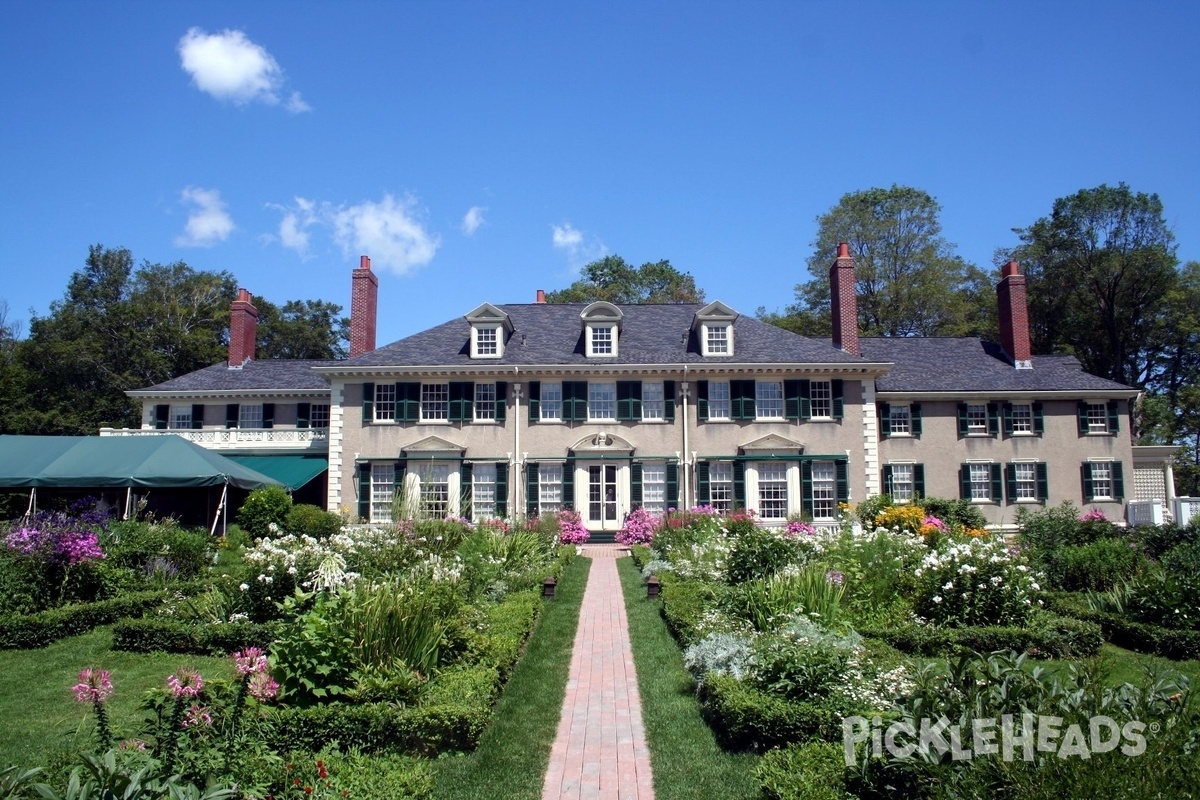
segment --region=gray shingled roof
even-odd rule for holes
[[[803,337],[741,314],[734,323],[734,355],[728,358],[702,357],[696,335],[690,332],[694,316],[703,304],[619,305],[624,314],[616,359],[587,358],[580,314],[588,304],[516,304],[496,306],[508,314],[514,329],[502,357],[485,363],[501,365],[574,365],[776,363],[864,364],[868,362],[836,349],[827,341]],[[348,368],[387,366],[447,366],[480,367],[482,362],[470,358],[470,324],[461,317],[339,364]]]
[[[881,392],[963,392],[1132,391],[1130,387],[1083,372],[1077,360],[1069,356],[1033,356],[1033,369],[1017,370],[1010,364],[999,345],[976,338],[864,338],[860,340],[863,357],[873,361],[890,361],[895,365],[891,371],[877,379],[877,390]]]
[[[240,369],[231,369],[223,362],[180,376],[159,384],[141,389],[134,393],[225,391],[279,390],[283,391],[328,390],[329,386],[328,380],[322,375],[313,371],[312,367],[333,365],[341,362],[334,360],[251,360]]]

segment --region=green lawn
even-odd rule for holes
[[[168,675],[186,663],[200,670],[205,678],[233,678],[234,670],[231,659],[169,654],[138,654],[111,650],[111,628],[104,627],[56,642],[45,648],[28,650],[0,650],[0,675],[4,675],[0,697],[0,767],[13,763],[39,767],[85,746],[95,727],[90,705],[79,705],[69,688],[78,682],[79,670],[92,665],[111,671],[115,691],[107,706],[116,736],[135,734],[142,720],[140,701],[145,690],[165,685]]]
[[[628,557],[617,560],[624,592],[645,728],[649,746],[657,800],[750,800],[759,796],[755,773],[758,757],[748,754],[730,754],[720,749],[710,729],[702,719],[690,676],[684,668],[680,650],[661,617],[659,600],[646,600],[646,591],[639,571]]]

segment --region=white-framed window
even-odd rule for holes
[[[662,382],[643,382],[641,387],[642,393],[642,420],[663,420],[665,415],[664,402],[664,387]]]
[[[911,416],[911,409],[909,405],[890,405],[889,410],[890,432],[891,436],[904,436],[911,435],[912,431]]]
[[[174,429],[190,429],[192,425],[192,407],[189,403],[188,405],[170,405],[169,428]]]
[[[449,383],[423,383],[421,387],[420,416],[421,421],[432,421],[449,420]]]
[[[653,464],[644,464],[642,468],[642,507],[655,514],[664,514],[667,509],[667,491],[666,468],[665,463],[655,463]]]
[[[473,356],[479,358],[495,358],[501,356],[499,326],[489,325],[477,325],[472,328],[474,349]]]
[[[732,462],[711,462],[709,468],[710,494],[710,505],[716,510],[727,513],[733,509],[734,497],[733,481],[734,477]]]
[[[708,389],[708,397],[709,419],[729,419],[731,414],[730,389],[730,381],[720,381],[714,380],[709,382]]]
[[[836,474],[835,462],[830,461],[813,461],[812,466],[812,498],[813,520],[835,520],[837,509]]]
[[[556,421],[562,419],[562,384],[557,382],[542,382],[540,388],[540,420]]]
[[[419,485],[419,511],[422,516],[428,518],[444,518],[450,511],[450,465],[446,463],[431,463],[421,465],[414,470],[418,477]]]
[[[538,467],[538,486],[539,514],[556,513],[562,509],[563,467],[562,463],[540,463]]]
[[[330,404],[310,404],[309,424],[311,428],[320,429],[325,429],[329,428],[330,422]]]
[[[1038,501],[1036,463],[1028,462],[1013,462],[1012,468],[1016,491],[1014,499],[1018,501]]]
[[[261,429],[263,426],[263,408],[261,404],[241,404],[239,408],[239,428],[246,429]]]
[[[972,463],[968,465],[970,490],[970,500],[975,501],[988,502],[994,499],[991,494],[992,483],[991,479],[993,466],[989,463]]]
[[[730,326],[726,324],[718,324],[710,323],[705,325],[704,356],[726,356],[732,353],[730,337]]]
[[[588,355],[605,357],[617,355],[616,330],[616,325],[589,325],[587,329],[588,335]]]
[[[497,472],[495,463],[475,463],[471,471],[472,485],[472,518],[477,521],[494,518],[496,514],[496,476]]]
[[[787,464],[780,462],[765,462],[757,465],[757,485],[758,515],[762,520],[785,520],[788,515],[788,487]]]
[[[493,421],[496,417],[496,405],[497,401],[496,390],[496,384],[492,382],[481,383],[477,382],[474,386],[474,420],[479,421]]]
[[[1112,462],[1104,461],[1089,462],[1089,467],[1091,474],[1091,500],[1108,500],[1114,498],[1113,483]]]
[[[988,410],[986,404],[968,404],[967,409],[967,431],[969,435],[988,435]]]
[[[370,522],[375,523],[384,523],[393,521],[393,505],[395,490],[395,465],[390,463],[383,463],[370,465]]]
[[[893,463],[889,465],[891,469],[891,496],[896,503],[906,503],[914,500],[915,488],[914,463]]]
[[[784,404],[783,383],[779,381],[772,381],[756,380],[755,384],[756,402],[756,419],[782,419],[784,415]]]
[[[832,384],[830,380],[811,380],[810,385],[811,419],[832,419],[833,413]]]
[[[383,384],[375,384],[374,417],[375,422],[384,421],[394,421],[396,417],[396,385],[391,383]]]
[[[588,382],[588,419],[595,421],[607,421],[616,419],[616,408],[617,402],[615,382]]]
[[[1011,406],[1011,413],[1012,431],[1014,435],[1033,434],[1034,430],[1033,423],[1033,412],[1031,403],[1013,403]]]
[[[1106,403],[1102,402],[1097,403],[1087,402],[1086,414],[1087,428],[1088,433],[1109,433],[1108,418],[1108,412]]]

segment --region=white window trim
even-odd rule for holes
[[[732,403],[731,386],[729,380],[710,380],[708,385],[709,387],[709,410],[708,421],[730,421],[732,418]],[[724,401],[726,405],[725,415],[717,416],[713,414],[713,388],[718,385],[723,385],[725,389],[725,394]]]
[[[702,357],[730,357],[734,355],[734,325],[729,322],[703,322],[700,327],[700,340]],[[709,332],[724,328],[726,335],[726,352],[714,352],[710,350]]]
[[[1095,402],[1087,401],[1087,414],[1088,426],[1087,435],[1103,436],[1110,434],[1108,415],[1108,407],[1106,403],[1102,402]],[[1100,413],[1099,416],[1100,421],[1095,428],[1092,423],[1093,416],[1092,411],[1098,407]]]
[[[263,403],[249,404],[244,403],[239,405],[238,424],[238,428],[248,430],[262,430],[264,422],[263,407]],[[245,424],[247,411],[256,408],[258,409],[257,420],[258,424],[253,426]],[[249,422],[253,422],[252,418]]]
[[[988,407],[987,403],[969,403],[967,406],[967,436],[989,436],[988,417]],[[972,409],[978,409],[983,408],[983,422],[981,427],[975,427],[972,423]]]
[[[544,487],[558,485],[558,498],[554,512],[563,509],[562,491],[566,467],[564,463],[543,463],[538,465],[538,512],[540,516],[548,510],[544,506]],[[543,480],[544,470],[549,471],[557,467],[558,472],[558,481]]]
[[[492,324],[473,324],[471,331],[471,359],[498,359],[504,356],[504,335],[503,326],[499,323]],[[480,331],[494,331],[496,353],[480,353],[479,348],[479,337]]]
[[[1037,504],[1041,502],[1038,497],[1037,472],[1037,467],[1038,461],[1034,459],[1014,459],[1009,463],[1013,467],[1014,479],[1018,497],[1010,498],[1014,503],[1023,504]],[[1032,497],[1025,498],[1019,497],[1020,493],[1021,481],[1016,474],[1016,468],[1019,466],[1029,466],[1033,468],[1032,478],[1027,482],[1032,484]]]
[[[814,473],[813,478],[814,496],[811,500],[814,509],[813,514],[814,521],[827,522],[836,520],[838,512],[837,475],[837,462],[830,460],[823,460],[819,461],[814,461],[812,466],[815,474],[816,464],[827,465],[831,468],[831,479],[828,481],[832,488],[831,507],[831,512],[829,516],[817,516],[816,511],[816,503],[815,490],[817,483],[817,479]],[[799,498],[799,486],[795,497]],[[794,505],[798,506],[801,504],[797,503]]]
[[[1095,489],[1096,480],[1095,469],[1096,465],[1105,465],[1108,470],[1108,494],[1104,495],[1096,494],[1091,497],[1089,502],[1116,502],[1113,493],[1115,482],[1113,475],[1113,465],[1117,459],[1107,458],[1093,458],[1088,460],[1091,481]]]
[[[642,415],[641,422],[646,423],[653,424],[665,422],[665,387],[663,381],[644,381],[642,384]],[[648,403],[656,403],[659,415],[652,417],[647,416]],[[655,398],[647,399],[647,388],[652,386],[657,387],[659,397]]]
[[[449,382],[444,382],[436,381],[434,382],[423,382],[420,387],[419,404],[419,412],[418,419],[421,424],[449,424],[450,408]],[[426,390],[434,387],[443,387],[445,395],[445,417],[440,417],[426,416]],[[431,404],[436,401],[430,400]]]
[[[608,423],[615,422],[617,418],[617,397],[616,382],[610,381],[588,381],[588,404],[587,408],[588,422],[599,422]],[[595,398],[594,392],[601,387],[611,387],[612,416],[595,416],[594,412],[598,410],[601,400]]]
[[[834,419],[833,412],[833,402],[832,379],[814,379],[810,381],[810,418],[815,421],[826,421]],[[816,399],[814,389],[819,384],[824,385],[828,392],[827,398],[820,398],[828,401],[828,413],[822,413],[818,414],[815,407],[816,403]]]
[[[171,404],[169,408],[168,425],[168,429],[173,430],[178,430],[191,429],[193,421],[192,414],[192,404]]]
[[[472,519],[477,522],[486,519],[495,519],[495,510],[498,499],[497,490],[497,466],[495,462],[476,462],[472,470],[471,503]],[[478,488],[491,486],[492,499],[487,505],[491,508],[481,511],[479,507],[480,503]],[[480,479],[485,476],[489,478],[485,481]]]
[[[755,380],[755,421],[783,421],[786,417],[786,396],[784,388],[784,382],[780,380]],[[778,414],[761,414],[761,404],[767,401],[778,401]],[[764,388],[769,385],[778,386],[778,397],[764,398],[762,392]]]
[[[1036,436],[1034,428],[1034,418],[1033,405],[1032,401],[1010,401],[1009,403],[1013,422],[1011,436]],[[1017,407],[1021,407],[1028,410],[1028,417],[1025,418],[1029,426],[1028,430],[1018,430],[1016,411]]]
[[[395,384],[387,383],[379,383],[375,385],[373,401],[373,417],[372,422],[375,424],[397,424],[396,414],[398,399]],[[381,394],[385,393],[390,389],[391,395],[391,416],[381,418],[380,413],[383,403],[380,398]]]
[[[394,464],[388,463],[371,464],[369,509],[370,523],[389,523],[393,521],[395,500],[394,492],[395,468]],[[389,487],[387,493],[391,495],[385,501],[382,497],[383,491],[378,492],[382,496],[377,500],[377,487]],[[390,477],[386,480],[376,478],[377,471],[391,470]],[[379,513],[375,512],[379,507]],[[382,505],[386,502],[386,506]]]
[[[800,496],[800,469],[798,462],[787,462],[785,475],[787,488],[786,511],[783,518],[761,518],[759,490],[759,469],[761,465],[776,465],[780,462],[747,462],[744,476],[747,507],[755,510],[761,523],[766,526],[786,526],[788,516],[799,511],[801,507]],[[731,498],[731,507],[736,501]]]
[[[983,505],[1000,503],[1000,499],[991,496],[991,465],[995,463],[994,461],[967,461],[968,467],[981,466],[986,467],[987,471],[987,477],[986,484],[988,488],[988,498],[975,498],[973,491],[969,503]],[[972,479],[969,484],[974,487],[974,482]]]
[[[563,423],[562,414],[563,410],[562,381],[541,382],[541,398],[539,401],[539,424],[552,423]],[[558,412],[557,416],[546,416],[546,409],[547,407],[545,399],[546,390],[547,386],[555,386],[558,390],[557,404]]]
[[[497,393],[496,382],[492,381],[475,382],[472,410],[472,424],[489,425],[496,424],[496,409],[501,401]],[[492,385],[492,417],[479,417],[480,400],[479,395],[480,387]]]
[[[889,461],[888,464],[892,469],[892,476],[893,490],[896,485],[896,467],[903,467],[909,470],[907,483],[909,491],[909,498],[900,499],[893,491],[892,497],[896,505],[907,505],[914,501],[916,492],[915,481],[915,467],[918,462],[912,461]]]
[[[618,355],[619,327],[615,321],[606,321],[602,322],[589,322],[586,326],[586,346],[587,356],[591,358],[616,358]],[[611,352],[605,353],[597,353],[594,349],[594,336],[596,329],[607,329],[610,333]]]
[[[461,475],[456,462],[428,461],[423,461],[416,464],[410,463],[405,476],[405,491],[415,490],[417,501],[417,511],[425,513],[423,490],[421,485],[424,471],[445,468],[447,472],[447,501],[446,516],[460,516],[461,484]]]
[[[890,437],[912,437],[912,413],[910,404],[897,404],[889,406],[889,413]],[[905,412],[903,417],[907,425],[908,429],[900,432],[896,431],[896,413],[900,411]],[[899,463],[914,463],[912,462],[896,462]]]
[[[723,501],[728,503],[727,507],[721,507],[721,510],[728,511],[733,511],[735,504],[734,475],[733,468],[733,462],[729,461],[710,462],[710,504],[715,508],[719,508],[712,501],[712,487],[717,484],[728,487],[729,493],[728,501]],[[712,477],[713,472],[719,465],[723,472],[726,468],[728,471],[728,480],[715,481]]]

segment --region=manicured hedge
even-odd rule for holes
[[[156,618],[124,619],[113,626],[113,649],[134,652],[153,652],[157,651],[206,655],[223,655],[252,646],[267,649],[274,638],[278,627],[275,623],[262,624],[246,622],[219,624],[208,624]]]
[[[843,746],[829,742],[812,741],[802,744],[794,744],[767,753],[759,763],[757,774],[762,787],[763,797],[769,800],[843,800],[848,797],[845,786],[845,768]]]
[[[1158,655],[1177,660],[1200,659],[1200,631],[1173,629],[1146,623],[1141,623],[1119,614],[1093,610],[1077,595],[1056,592],[1046,594],[1045,601],[1053,611],[1099,626],[1105,638],[1115,645],[1139,652]]]
[[[702,713],[723,747],[732,750],[763,751],[816,737],[828,740],[841,740],[841,714],[817,703],[793,701],[760,690],[731,676],[709,673],[699,691]]]
[[[942,655],[963,648],[984,653],[1005,650],[1028,653],[1041,658],[1075,658],[1092,656],[1098,652],[1104,640],[1100,625],[1066,616],[1047,615],[1025,627],[985,626],[956,628],[942,626],[914,625],[879,627],[860,626],[856,629],[861,635],[881,640],[901,651],[924,656]]]
[[[30,615],[11,615],[0,618],[0,649],[22,649],[43,647],[63,638],[84,633],[102,625],[110,624],[122,618],[139,616],[165,601],[168,595],[165,591],[158,590],[125,594],[108,600],[67,605]]]
[[[469,663],[480,663],[493,666],[497,669],[502,684],[506,682],[519,659],[525,642],[535,625],[542,607],[539,591],[530,590],[511,594],[500,603],[488,608],[485,630],[471,638],[465,660]]]
[[[654,551],[648,545],[632,545],[630,548],[630,555],[633,562],[640,570],[642,568],[654,558]]]
[[[702,581],[680,578],[668,572],[660,576],[663,605],[662,614],[671,632],[683,646],[694,644],[700,637],[698,627],[708,610],[715,604],[716,590],[712,583]]]

